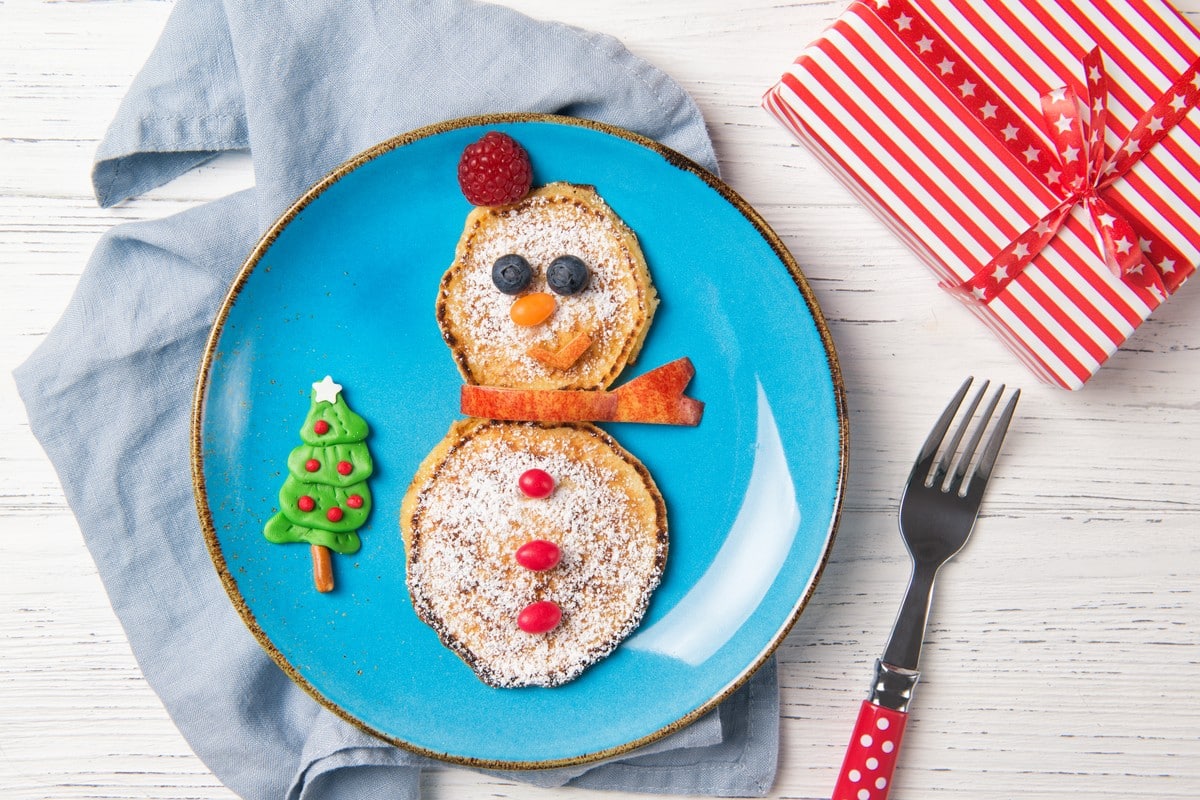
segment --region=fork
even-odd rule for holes
[[[906,593],[882,658],[876,661],[874,681],[868,699],[863,701],[831,800],[886,800],[907,718],[908,706],[920,674],[917,669],[934,582],[938,569],[963,548],[977,520],[984,492],[1013,415],[1020,391],[1015,389],[996,420],[977,460],[973,458],[1003,393],[1003,385],[991,396],[960,453],[958,448],[990,384],[985,380],[969,403],[952,435],[946,435],[974,379],[966,378],[922,445],[900,500],[899,527],[912,561],[912,571]]]

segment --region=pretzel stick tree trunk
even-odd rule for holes
[[[309,546],[313,565],[313,576],[315,588],[320,592],[331,592],[334,587],[334,582],[331,551],[323,545],[313,544]]]

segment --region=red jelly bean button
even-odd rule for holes
[[[522,631],[533,634],[545,633],[555,628],[561,620],[562,614],[560,607],[552,601],[539,601],[529,605],[520,612],[517,622]]]
[[[306,471],[311,472],[315,472],[319,470],[321,466],[320,462],[316,459],[309,459],[305,464]]]
[[[297,505],[300,510],[304,512],[311,512],[315,507],[315,500],[310,496],[304,495],[297,499]]]
[[[543,470],[534,468],[526,471],[519,477],[519,487],[526,496],[536,499],[545,498],[553,492],[555,485],[553,477]]]
[[[364,500],[362,496],[355,494],[348,497],[346,501],[347,506],[356,509],[361,508],[364,504]]]
[[[335,506],[327,510],[326,515],[327,519],[331,522],[338,522],[342,520],[344,513],[341,508]]]
[[[556,543],[545,540],[533,540],[524,544],[516,551],[515,558],[520,565],[532,571],[544,571],[552,568],[560,562],[562,552]]]
[[[353,470],[353,465],[347,461],[340,461],[336,466],[337,472],[344,476],[349,475]]]
[[[330,429],[330,424],[324,420],[318,420],[314,423],[313,428],[314,432],[318,435],[325,435]]]

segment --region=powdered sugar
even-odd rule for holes
[[[508,423],[489,423],[456,445],[420,492],[415,513],[416,527],[409,564],[409,586],[419,613],[489,683],[500,686],[561,684],[609,652],[639,624],[652,591],[658,584],[666,554],[665,520],[658,496],[644,470],[622,457],[614,442],[592,426],[548,427]],[[516,617],[527,604],[550,599],[563,608],[562,624],[548,634],[530,635],[517,628]],[[523,568],[514,559],[515,550],[531,539],[549,539],[560,546],[563,559],[557,567],[539,574]],[[552,474],[558,485],[547,499],[529,499],[519,492],[517,477],[535,466]]]

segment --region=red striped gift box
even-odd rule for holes
[[[1170,4],[1154,0],[862,0],[851,5],[764,96],[764,106],[867,205],[1044,381],[1070,389],[1080,388],[1148,315],[1194,272],[1200,253],[1200,112],[1189,113],[1200,99],[1200,36]]]

